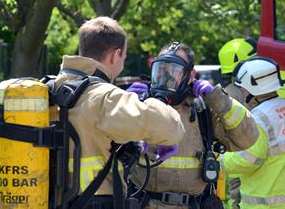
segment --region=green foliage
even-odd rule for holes
[[[257,0],[194,0],[166,0],[162,1],[154,0],[130,0],[127,11],[119,21],[128,33],[129,54],[126,65],[125,74],[147,72],[146,65],[146,59],[148,54],[156,55],[160,48],[171,41],[176,40],[184,42],[192,46],[195,52],[197,64],[218,64],[217,55],[218,51],[223,44],[230,39],[239,37],[250,36],[257,38],[259,34],[259,24],[260,6]],[[63,54],[73,54],[77,52],[78,44],[77,32],[78,28],[73,20],[65,14],[61,13],[56,9],[54,9],[48,30],[48,35],[45,43],[48,47],[49,67],[52,73],[57,71]],[[61,3],[82,16],[89,18],[96,16],[95,12],[89,3],[90,0],[62,0]],[[0,19],[0,39],[3,39],[7,42],[11,42],[15,39],[15,34],[12,29],[5,22]],[[3,0],[6,4],[8,9],[13,12],[16,8],[15,0]]]
[[[62,16],[57,9],[54,9],[48,30],[48,36],[45,42],[48,48],[49,71],[53,74],[57,73],[61,59],[64,54],[67,54],[72,55],[76,53],[78,46],[77,27],[73,24],[71,22],[67,22]]]
[[[48,48],[49,73],[54,74],[58,72],[60,66],[61,60],[63,55],[73,55],[77,53],[78,49],[78,35],[77,37],[78,28],[71,18],[59,12],[59,11],[56,7],[53,11],[52,17],[49,25],[47,38],[45,42]],[[87,17],[94,17],[94,12],[89,6],[87,1],[83,0],[63,0],[62,3],[70,8],[75,11],[82,14]]]
[[[4,14],[3,17],[0,17],[0,40],[1,38],[4,42],[9,43],[13,42],[15,38],[15,34],[13,33],[13,29],[9,23],[8,23],[6,11],[7,13],[9,10],[9,15],[11,15],[15,14],[16,10],[16,4],[15,0],[2,0],[2,4],[5,5],[5,9],[4,7],[0,8],[0,12]]]
[[[217,54],[220,47],[227,41],[233,38],[239,37],[250,36],[257,37],[259,33],[259,20],[258,18],[260,13],[258,1],[254,0],[242,1],[244,0],[214,0],[210,1],[202,0],[194,0],[190,1],[184,0],[170,0],[166,1],[146,0],[132,0],[127,13],[121,21],[125,28],[129,32],[130,51],[136,53],[140,53],[144,51],[155,55],[163,45],[173,40],[182,41],[192,46],[196,54],[196,63],[213,64],[217,64]]]

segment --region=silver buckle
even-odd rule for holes
[[[180,206],[185,205],[189,205],[189,195],[186,193],[180,193],[168,192],[164,192],[163,191],[162,196],[161,202],[169,205],[178,205]]]

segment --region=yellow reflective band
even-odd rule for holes
[[[232,106],[231,110],[224,115],[225,125],[225,129],[227,129],[227,130],[236,128],[241,122],[245,116],[246,112],[246,109],[242,107],[242,105],[238,102],[236,100],[232,100]]]
[[[162,163],[159,167],[161,168],[165,168],[182,169],[186,169],[199,168],[201,165],[201,163],[197,158],[193,157],[171,157]]]
[[[264,162],[264,160],[260,158],[256,157],[249,152],[247,151],[239,151],[238,154],[244,159],[251,163],[251,164],[260,165]]]
[[[6,98],[8,99],[4,99],[4,111],[21,111],[36,112],[40,112],[47,111],[49,106],[48,103],[48,99],[44,98],[22,98],[12,99]]]
[[[241,198],[242,202],[249,204],[255,204],[268,205],[281,204],[285,204],[285,196],[279,196],[263,197],[259,197],[247,195],[241,194]]]
[[[93,170],[98,171],[102,169],[105,163],[103,156],[93,156],[91,157],[85,157],[81,158],[81,170],[85,169],[86,170]],[[72,172],[73,172],[73,159],[69,159],[69,171]]]
[[[94,178],[95,176],[95,174],[93,170],[86,170],[81,168],[80,173],[80,185],[81,191],[84,191]]]
[[[81,158],[80,175],[80,187],[83,192],[95,177],[97,172],[99,172],[104,166],[106,162],[103,156],[91,156],[93,157],[89,157]],[[73,173],[73,159],[69,159],[69,172]],[[123,169],[121,164],[119,164],[119,171],[122,171]]]

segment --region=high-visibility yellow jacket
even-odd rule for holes
[[[240,177],[241,183],[240,191],[241,193],[241,208],[246,209],[285,209],[285,188],[284,184],[285,172],[285,100],[280,98],[275,98],[262,103],[253,109],[252,112],[259,127],[259,137],[256,143],[246,151],[225,154],[223,160],[223,165],[226,173]]]

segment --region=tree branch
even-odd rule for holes
[[[117,20],[119,20],[125,12],[127,9],[129,2],[129,0],[117,0],[112,11],[111,17]]]
[[[34,50],[38,45],[42,45],[43,42],[46,36],[45,35],[50,19],[52,11],[55,5],[57,0],[44,0],[46,1],[39,0],[35,0],[33,5],[30,9],[28,14],[27,15],[27,19],[25,25],[17,35],[22,37],[22,41],[23,47],[24,48],[29,51],[30,50]]]
[[[27,21],[29,12],[32,8],[35,1],[36,0],[15,0],[17,4],[16,3],[17,9],[17,13],[15,14],[14,23],[15,27],[17,31],[22,27],[24,27]]]
[[[91,7],[92,7],[96,14],[96,16],[110,16],[111,14],[111,0],[88,0],[89,3]]]
[[[59,1],[58,1],[57,5],[56,5],[60,12],[61,12],[65,15],[69,17],[74,21],[78,28],[79,27],[88,19],[82,15],[79,11],[76,11],[71,8],[69,8],[64,5]]]
[[[29,9],[32,8],[33,4],[34,4],[35,0],[14,0],[17,2],[17,6],[19,10],[23,11],[24,13],[28,13]]]
[[[9,26],[10,29],[13,29],[14,28],[12,23],[14,18],[13,17],[11,13],[9,12],[4,2],[0,1],[0,16],[2,21]]]

